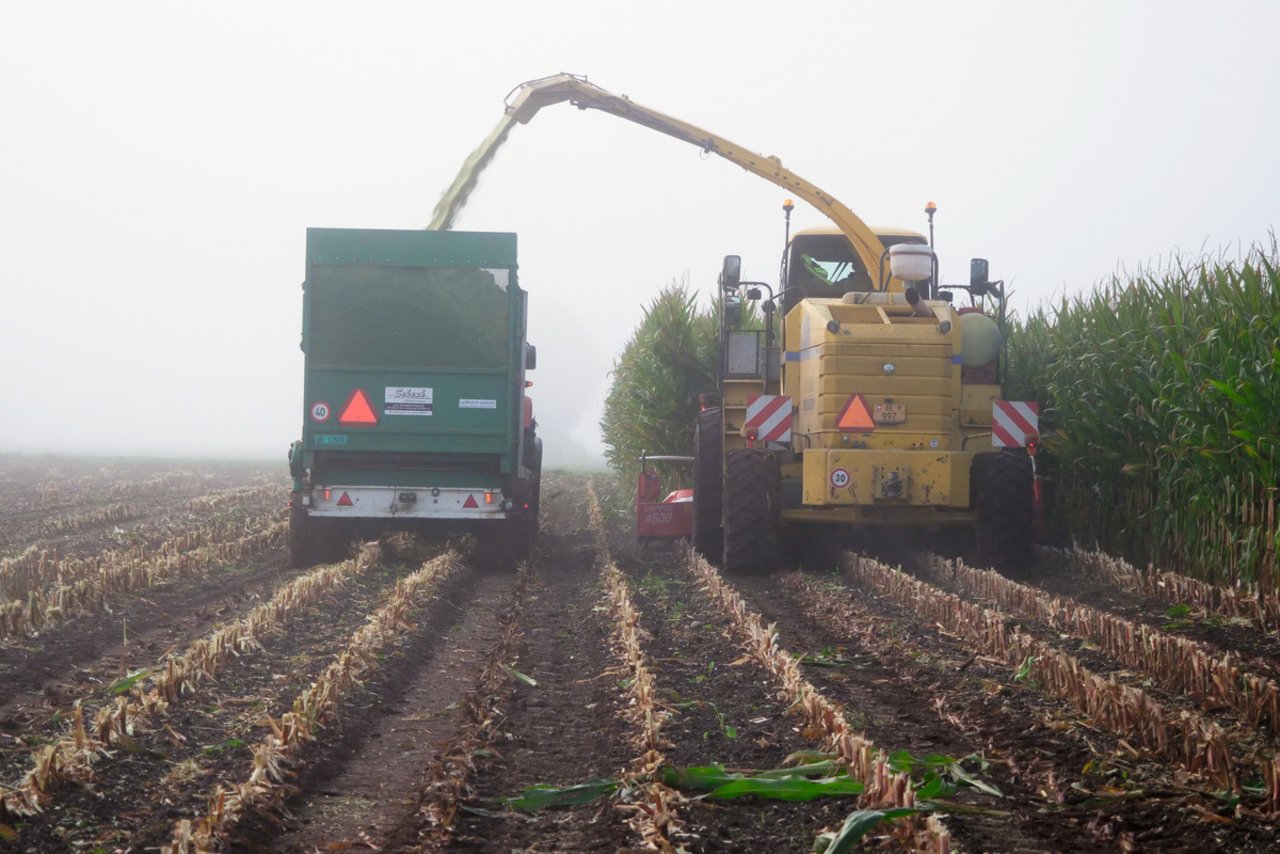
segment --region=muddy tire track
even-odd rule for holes
[[[630,832],[623,815],[608,802],[526,816],[502,811],[501,801],[534,784],[569,785],[595,777],[617,777],[633,758],[629,734],[619,714],[619,696],[609,648],[609,625],[601,609],[594,554],[582,506],[555,528],[547,524],[536,559],[537,575],[524,604],[525,636],[517,652],[522,672],[538,683],[534,687],[516,679],[505,708],[495,755],[478,759],[472,781],[472,790],[459,815],[449,851],[561,850],[570,851],[612,850],[629,844]],[[467,810],[492,811],[487,816]]]
[[[491,647],[501,638],[500,614],[510,603],[515,584],[514,573],[477,573],[475,580],[439,614],[447,619],[439,626],[428,626],[423,620],[411,642],[396,653],[397,660],[377,681],[367,685],[363,698],[344,712],[344,738],[298,783],[303,791],[286,805],[287,816],[282,832],[263,847],[280,852],[305,852],[342,849],[373,843],[384,848],[386,837],[408,820],[418,804],[416,789],[425,768],[437,759],[440,746],[450,744],[461,728],[460,704]]]

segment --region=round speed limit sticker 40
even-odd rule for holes
[[[318,401],[311,406],[311,417],[318,422],[323,422],[327,420],[331,414],[331,410],[328,404],[322,401]]]
[[[835,468],[830,473],[829,479],[832,486],[839,489],[848,486],[850,479],[850,475],[846,468]]]

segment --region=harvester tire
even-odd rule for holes
[[[759,447],[730,450],[725,461],[723,569],[732,574],[764,573],[772,571],[777,566],[781,536],[781,476],[779,460],[773,452]]]
[[[993,568],[1006,575],[1021,575],[1026,573],[1034,561],[1033,536],[1033,477],[1031,461],[1024,450],[1006,450],[1000,452],[981,454],[974,458],[971,481],[978,518],[976,533],[977,558],[981,566]]]
[[[695,550],[709,560],[717,563],[722,556],[724,532],[722,526],[723,491],[724,486],[721,472],[724,436],[721,408],[713,407],[698,413],[695,429],[693,525],[692,530],[692,544]]]

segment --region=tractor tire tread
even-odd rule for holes
[[[983,454],[975,458],[973,472],[973,488],[978,515],[977,546],[979,563],[1006,574],[1021,575],[1026,573],[1034,561],[1032,488],[1033,482],[1031,463],[1025,452],[1005,451]]]
[[[709,560],[718,563],[722,556],[723,540],[722,518],[723,506],[723,481],[721,469],[724,439],[721,408],[715,407],[700,412],[697,417],[695,435],[694,494],[692,544],[694,549]]]
[[[723,566],[726,572],[737,574],[772,572],[778,562],[781,533],[781,474],[778,458],[773,452],[759,448],[734,449],[727,454],[725,468]]]

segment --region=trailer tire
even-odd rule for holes
[[[977,511],[976,549],[980,566],[993,568],[1006,575],[1024,575],[1034,562],[1033,537],[1033,475],[1031,461],[1024,450],[1006,450],[1000,452],[980,454],[974,458],[971,476],[974,505]]]
[[[539,531],[540,498],[543,446],[542,440],[535,436],[528,447],[532,452],[528,454],[528,461],[525,466],[533,472],[528,510],[529,520],[529,526],[531,537],[536,539]]]
[[[485,529],[476,533],[475,557],[484,570],[500,573],[513,572],[522,560],[528,557],[530,549],[531,532],[526,519],[518,518],[486,523]]]
[[[307,568],[323,563],[332,563],[346,559],[349,555],[352,530],[344,520],[317,518],[311,517],[301,505],[291,503],[287,541],[289,554],[289,563],[292,568]]]
[[[694,482],[692,545],[695,550],[709,560],[717,563],[722,557],[724,532],[722,526],[723,488],[722,460],[724,436],[721,407],[713,407],[699,413],[695,423]]]
[[[290,568],[308,568],[316,564],[313,526],[309,517],[304,508],[294,500],[290,506],[289,523],[287,541],[289,557]]]
[[[779,460],[773,452],[760,448],[733,449],[726,455],[724,491],[724,530],[723,567],[726,572],[736,574],[763,573],[772,571],[777,566],[781,536],[781,476]]]

